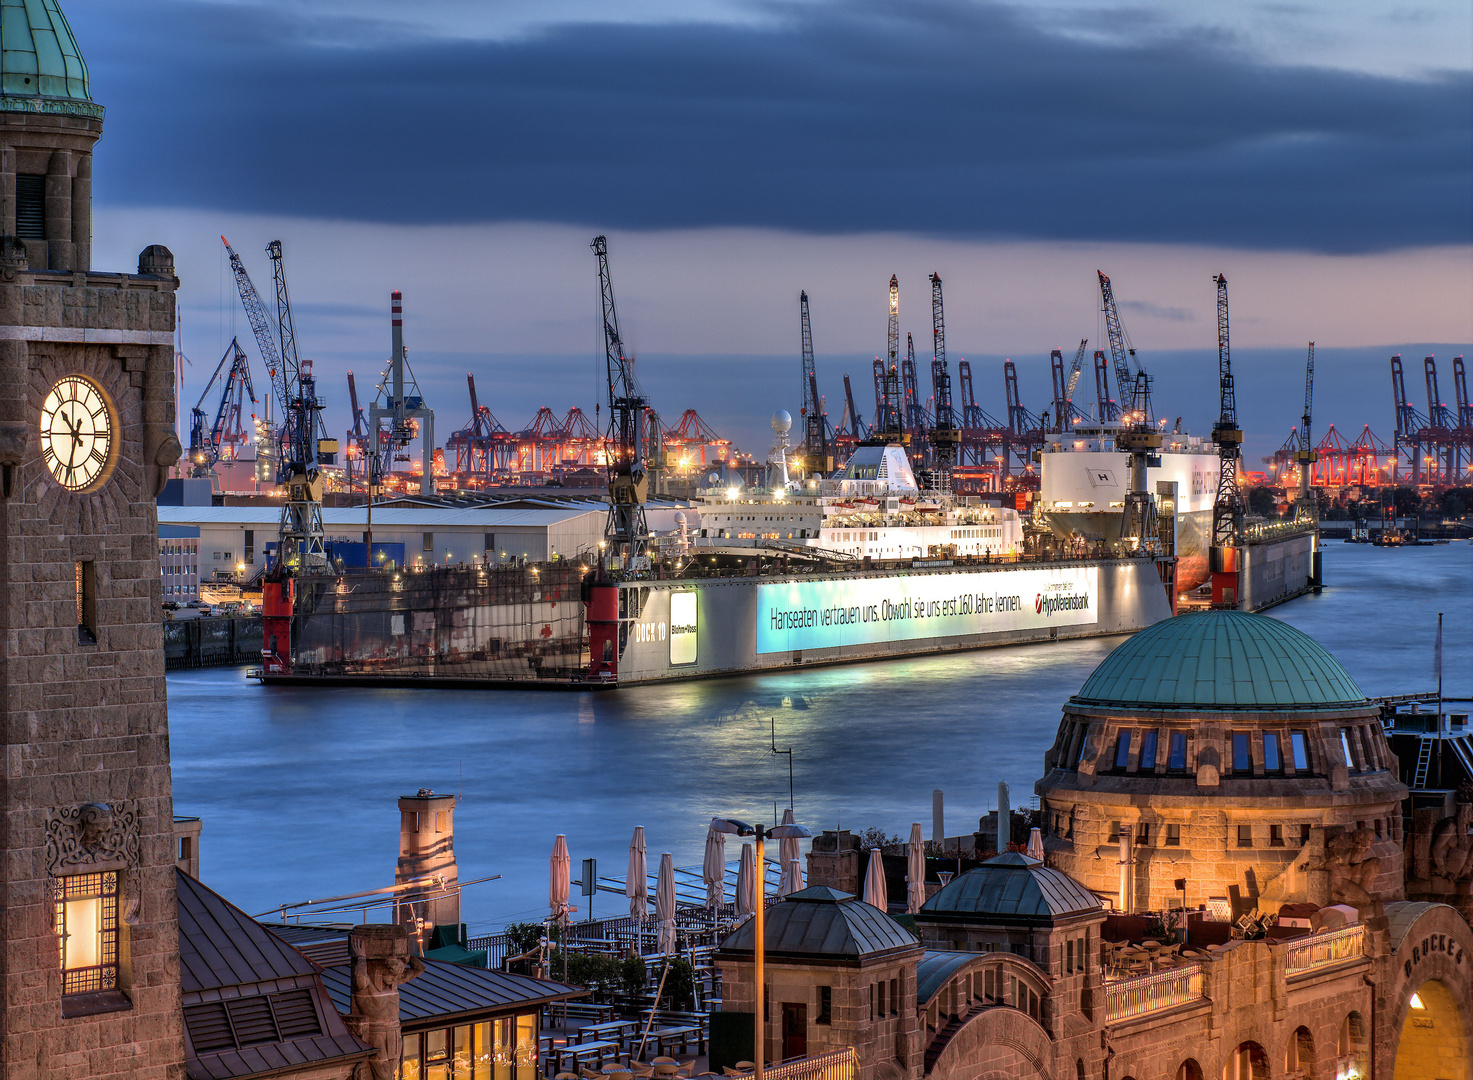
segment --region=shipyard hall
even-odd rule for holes
[[[126,1080],[511,1080],[760,1075],[800,1080],[1470,1080],[1473,1042],[1473,788],[1453,757],[1425,765],[1426,739],[1402,735],[1346,669],[1308,636],[1268,616],[1219,609],[1167,618],[1121,641],[1065,703],[1037,780],[1034,819],[962,864],[941,853],[889,891],[914,904],[863,901],[865,871],[894,868],[839,829],[813,838],[805,884],[759,909],[711,943],[697,1054],[684,1061],[631,1061],[628,1053],[570,1072],[558,1067],[578,1047],[569,1017],[591,1010],[590,991],[541,969],[508,971],[466,940],[454,889],[381,922],[315,927],[258,921],[200,880],[199,840],[210,828],[173,807],[156,500],[179,459],[173,340],[179,282],[169,247],[152,243],[125,267],[92,267],[92,161],[105,126],[78,40],[56,0],[4,0],[0,12],[0,686],[5,740],[0,796],[0,1078]],[[400,798],[400,875],[454,882],[452,798],[425,791]]]

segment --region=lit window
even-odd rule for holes
[[[53,880],[54,924],[58,936],[64,995],[116,989],[118,984],[118,921],[117,872],[108,872],[63,876]]]

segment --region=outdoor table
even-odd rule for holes
[[[690,1042],[695,1041],[698,1047],[698,1052],[704,1054],[706,1050],[706,1036],[702,1025],[688,1025],[661,1029],[652,1033],[651,1037],[655,1039],[660,1049],[666,1052],[672,1051],[678,1042],[682,1054],[688,1053]]]
[[[620,1053],[620,1045],[616,1042],[603,1041],[599,1042],[573,1044],[562,1047],[555,1050],[558,1071],[575,1071],[579,1064],[593,1059],[597,1060],[597,1067],[602,1068],[606,1058],[617,1058]],[[574,1068],[564,1070],[564,1064],[571,1064]]]
[[[634,1031],[635,1021],[623,1020],[604,1022],[585,1026],[577,1030],[576,1034],[580,1042],[586,1037],[596,1040],[605,1040],[622,1041],[628,1032]]]

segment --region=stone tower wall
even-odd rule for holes
[[[9,1080],[72,1077],[182,1077],[184,1054],[174,873],[174,843],[154,500],[180,449],[174,432],[173,359],[176,278],[166,249],[145,251],[139,275],[31,270],[26,264],[34,246],[7,240],[0,254],[0,606],[0,698],[4,727],[4,768],[0,780],[0,896],[0,1072]],[[80,994],[63,999],[52,885],[62,874],[115,870],[119,888],[121,1002]],[[81,373],[103,388],[116,407],[119,449],[111,474],[93,491],[73,494],[53,479],[40,454],[39,409],[56,378]],[[94,562],[96,643],[82,643],[77,627],[76,562]],[[0,114],[0,173],[29,168],[16,144],[31,136],[30,118]],[[80,814],[87,803],[103,823],[89,833]]]

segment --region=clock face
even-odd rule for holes
[[[105,394],[96,384],[81,376],[67,376],[58,381],[49,392],[42,406],[40,424],[41,448],[46,465],[54,477],[68,490],[81,492],[99,482],[111,462],[114,449],[113,410]]]

